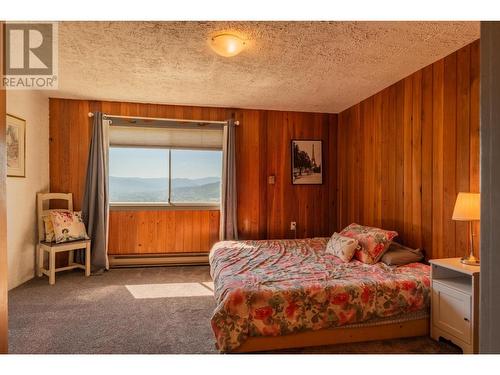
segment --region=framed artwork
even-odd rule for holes
[[[292,167],[292,184],[296,185],[317,184],[323,184],[322,144],[322,140],[292,140],[291,144],[292,150],[291,154],[292,158],[291,169]]]
[[[25,177],[25,143],[26,121],[13,115],[7,114],[6,117],[6,141],[7,163],[7,177]]]

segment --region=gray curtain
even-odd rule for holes
[[[91,239],[91,257],[92,271],[96,272],[109,269],[109,265],[107,253],[108,249],[109,200],[108,189],[108,163],[109,141],[108,135],[109,121],[103,119],[102,113],[95,111],[93,119],[93,126],[92,137],[87,166],[87,172],[85,184],[85,192],[82,207],[82,215],[85,222],[88,234]]]
[[[235,127],[234,120],[229,120],[226,126],[224,126],[223,139],[223,166],[222,175],[221,198],[220,233],[220,240],[238,240],[237,225],[237,201],[236,178],[236,161],[235,138]]]

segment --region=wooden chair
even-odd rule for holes
[[[55,285],[55,273],[61,271],[69,270],[77,268],[85,270],[85,276],[90,276],[91,267],[90,264],[90,256],[91,240],[80,240],[62,243],[48,242],[45,241],[45,228],[43,218],[51,213],[49,206],[50,200],[63,200],[67,202],[67,209],[73,212],[73,206],[72,193],[37,193],[38,232],[39,242],[37,246],[37,276],[40,277],[44,274],[48,276],[50,285]],[[68,264],[66,267],[56,268],[56,254],[60,252],[69,252],[68,259]],[[74,262],[74,250],[85,249],[85,265]],[[49,265],[48,269],[44,268],[45,253],[48,253],[49,259]]]

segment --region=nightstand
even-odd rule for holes
[[[430,259],[431,269],[431,337],[437,341],[441,337],[452,342],[463,349],[463,353],[478,353],[479,284],[480,266],[465,265],[460,262],[460,258]]]

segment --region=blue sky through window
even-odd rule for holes
[[[110,150],[110,176],[119,177],[162,178],[168,178],[168,150],[164,149],[124,148],[111,147]],[[172,163],[173,173],[172,178],[184,178],[195,179],[209,177],[221,177],[222,151],[175,150],[172,150]]]
[[[177,150],[172,150],[172,178],[184,178],[195,179],[209,177],[221,177],[222,169],[222,151],[209,151]]]

